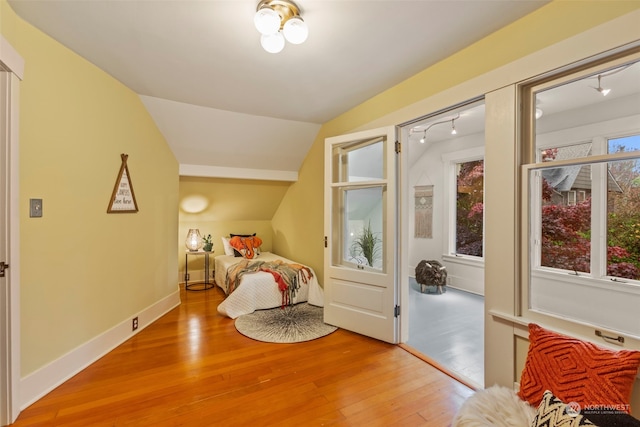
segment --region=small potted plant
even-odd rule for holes
[[[365,257],[369,266],[373,267],[375,262],[380,258],[381,245],[382,241],[372,230],[371,225],[369,220],[369,224],[363,228],[362,232],[353,240],[351,249],[354,255],[361,255]]]
[[[206,252],[211,252],[213,248],[213,245],[212,238],[211,234],[207,234],[202,238],[203,242],[203,250]]]

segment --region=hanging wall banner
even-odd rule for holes
[[[128,154],[121,154],[122,164],[115,185],[108,208],[107,213],[134,213],[138,211],[138,209],[127,165]]]
[[[424,186],[414,186],[415,198],[415,238],[432,238],[433,206],[433,185],[428,185]]]

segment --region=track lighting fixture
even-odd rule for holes
[[[594,88],[604,96],[607,96],[609,93],[611,89],[601,87],[601,81],[602,75],[598,75],[598,87],[596,88]]]
[[[455,117],[451,119],[447,119],[432,123],[429,125],[424,129],[422,138],[418,141],[421,143],[425,143],[426,139],[426,134],[429,129],[436,125],[451,122],[451,128],[452,126],[451,135],[456,135],[457,133],[455,126],[455,120],[459,119],[461,114],[457,114],[456,117]]]

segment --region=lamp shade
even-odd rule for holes
[[[199,229],[189,229],[185,242],[186,247],[190,251],[198,251],[203,245],[202,238]]]
[[[278,53],[283,50],[285,44],[285,40],[283,36],[280,32],[274,34],[264,35],[261,36],[261,45],[267,52],[272,53]]]
[[[284,36],[286,40],[293,44],[300,44],[305,42],[307,38],[309,33],[307,24],[298,16],[296,16],[286,21],[283,30]]]
[[[277,33],[279,31],[281,24],[281,19],[279,14],[273,9],[269,7],[261,7],[256,13],[254,17],[254,24],[256,28],[261,34],[266,35]]]

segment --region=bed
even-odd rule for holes
[[[220,314],[234,319],[241,315],[251,313],[256,310],[273,308],[281,306],[283,302],[283,296],[272,274],[264,271],[259,271],[243,274],[239,282],[232,291],[227,279],[227,271],[239,263],[248,260],[231,255],[219,255],[214,258],[215,271],[214,276],[216,284],[227,296],[217,309]],[[289,303],[293,304],[304,302],[317,306],[323,306],[323,291],[318,282],[316,275],[312,268],[308,267],[311,272],[311,277],[305,282],[301,281],[299,290]],[[288,264],[299,264],[288,259],[269,252],[262,252],[253,260],[266,262],[281,261]]]

